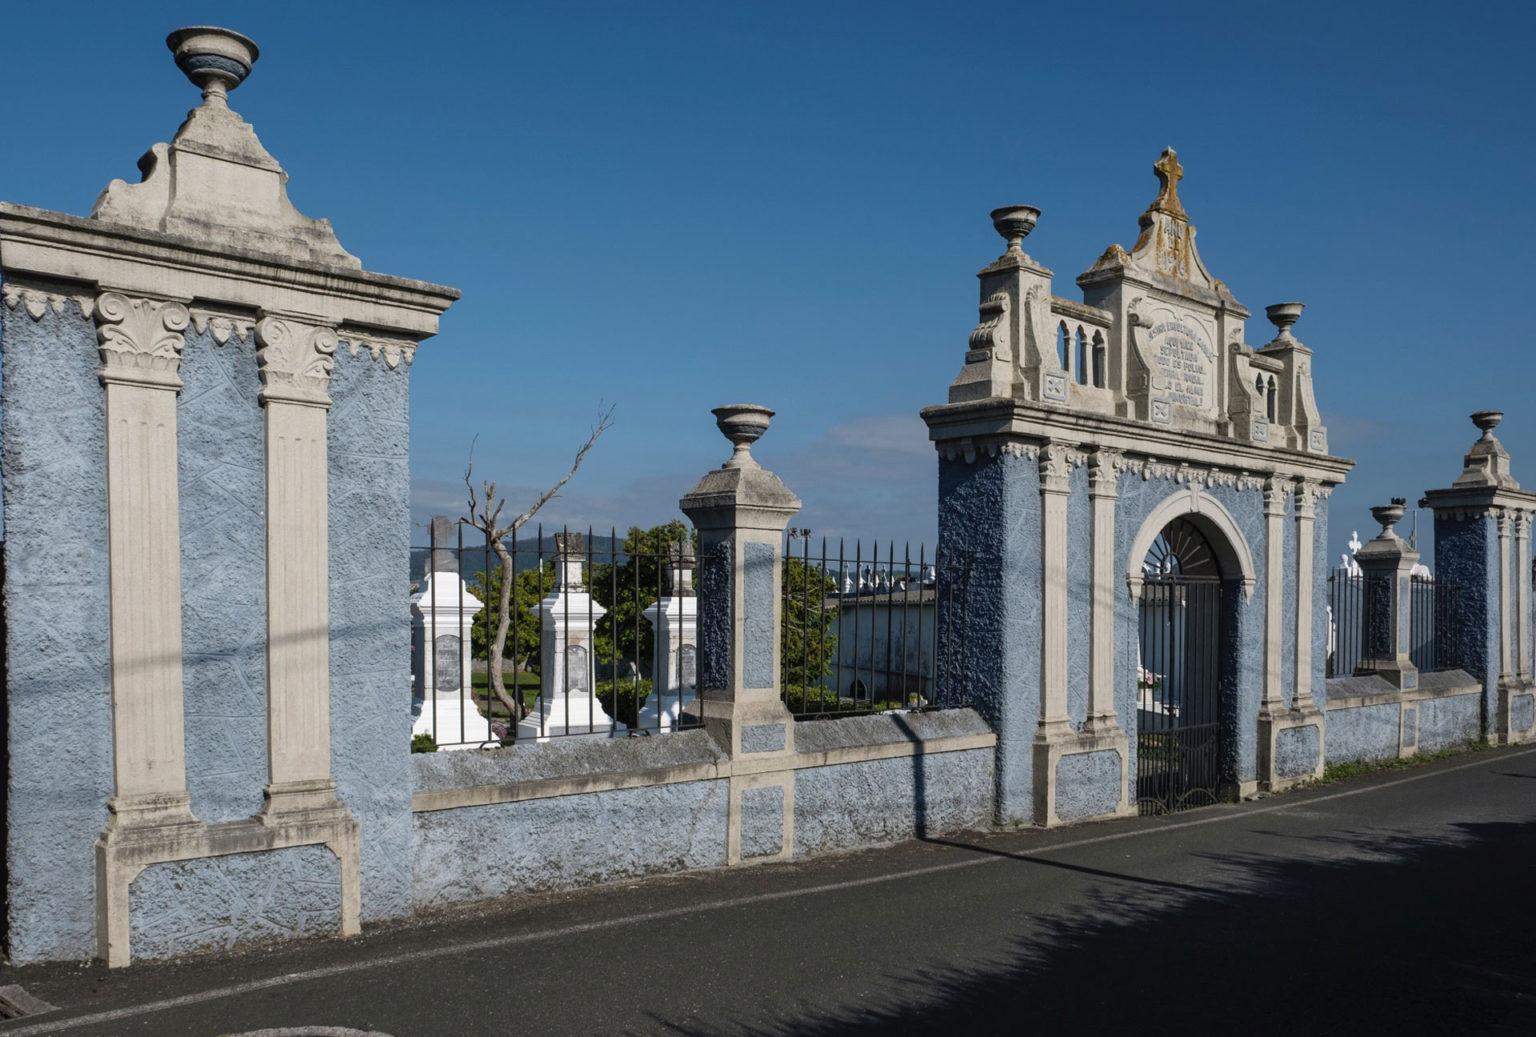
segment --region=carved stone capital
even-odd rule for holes
[[[258,347],[259,372],[263,386],[259,398],[264,402],[279,401],[326,407],[331,403],[328,387],[338,341],[336,331],[329,326],[312,324],[285,316],[265,316],[255,324]]]
[[[179,365],[184,343],[184,333],[191,319],[187,307],[179,302],[130,297],[110,290],[97,297],[94,308],[102,366],[100,376],[104,384],[115,383],[144,385],[172,389],[180,389]]]
[[[1071,457],[1069,449],[1063,444],[1053,442],[1041,447],[1039,457],[1041,492],[1067,494],[1070,490]]]
[[[1117,495],[1119,473],[1124,468],[1124,456],[1122,452],[1106,448],[1098,448],[1089,456],[1089,485],[1090,495],[1097,497],[1111,497]]]
[[[1318,488],[1317,484],[1305,481],[1300,481],[1295,484],[1294,495],[1296,518],[1315,518],[1315,505],[1318,498]]]
[[[1266,515],[1284,515],[1286,498],[1289,491],[1286,480],[1276,477],[1272,477],[1266,480],[1264,490],[1264,507]]]

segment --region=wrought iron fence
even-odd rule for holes
[[[1455,632],[1460,619],[1456,605],[1460,589],[1459,585],[1435,578],[1415,577],[1410,582],[1409,609],[1409,644],[1411,661],[1422,671],[1429,672],[1454,668],[1457,664],[1454,654]],[[1367,578],[1343,566],[1334,569],[1329,578],[1329,603],[1332,621],[1327,672],[1329,677],[1350,675],[1371,669],[1366,644],[1378,595],[1367,594]]]
[[[1148,577],[1143,587],[1138,618],[1139,667],[1137,675],[1137,803],[1141,815],[1168,813],[1217,802],[1221,795],[1221,689],[1222,677],[1221,634],[1224,588],[1219,580],[1161,574]]]
[[[960,600],[969,570],[968,558],[948,558],[921,545],[897,551],[895,543],[838,542],[835,550],[824,537],[814,550],[808,530],[790,529],[786,539],[782,585],[781,684],[785,705],[799,719],[829,718],[881,711],[926,709],[962,704],[961,690],[940,688],[939,658],[954,647],[947,642],[964,636],[965,623],[939,624],[940,605]]]
[[[531,539],[495,544],[480,532],[460,522],[445,530],[432,526],[426,543],[412,549],[414,750],[509,743],[575,736],[595,738],[661,733],[701,725],[697,703],[696,597],[693,586],[694,559],[691,532],[681,525],[595,536],[592,531],[547,535],[541,526]],[[491,659],[504,609],[507,628],[499,667]]]

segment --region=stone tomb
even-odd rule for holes
[[[1314,396],[1311,350],[1292,334],[1303,305],[1283,302],[1267,309],[1276,331],[1260,346],[1247,341],[1248,311],[1203,264],[1177,189],[1184,170],[1170,148],[1153,165],[1160,187],[1131,250],[1112,244],[1078,280],[1082,301],[1056,296],[1051,272],[1021,249],[1040,212],[1031,206],[1005,207],[991,214],[1007,249],[980,272],[980,317],[946,403],[922,412],[939,455],[941,580],[954,590],[940,624],[967,624],[966,636],[945,637],[939,684],[968,694],[999,731],[998,820],[1049,825],[1125,813],[1192,806],[1138,786],[1138,684],[1156,685],[1171,678],[1142,667],[1146,582],[1208,581],[1215,588],[1200,638],[1209,682],[1213,779],[1203,791],[1209,797],[1278,788],[1320,773],[1327,632],[1325,525],[1327,496],[1352,465],[1331,455]],[[1161,715],[1175,720],[1189,705],[1173,703]]]
[[[697,597],[693,585],[695,558],[692,541],[685,539],[669,546],[666,574],[668,594],[643,610],[643,615],[651,624],[655,639],[652,691],[638,712],[639,729],[667,731],[676,728],[681,713],[697,714]]]
[[[459,571],[457,553],[446,547],[455,535],[454,524],[440,515],[432,520],[434,548],[431,554],[422,592],[412,599],[414,721],[411,735],[429,734],[441,749],[460,749],[499,745],[486,717],[479,711],[470,679],[473,617],[484,605],[470,593]]]

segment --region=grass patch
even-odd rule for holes
[[[1326,785],[1381,772],[1407,769],[1471,752],[1480,752],[1489,748],[1488,743],[1481,741],[1469,741],[1434,750],[1420,752],[1405,758],[1345,762],[1326,765],[1322,777],[1303,783],[1307,787]]]

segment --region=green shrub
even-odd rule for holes
[[[410,749],[411,753],[428,753],[437,751],[437,745],[432,735],[428,733],[418,733],[411,738]]]

